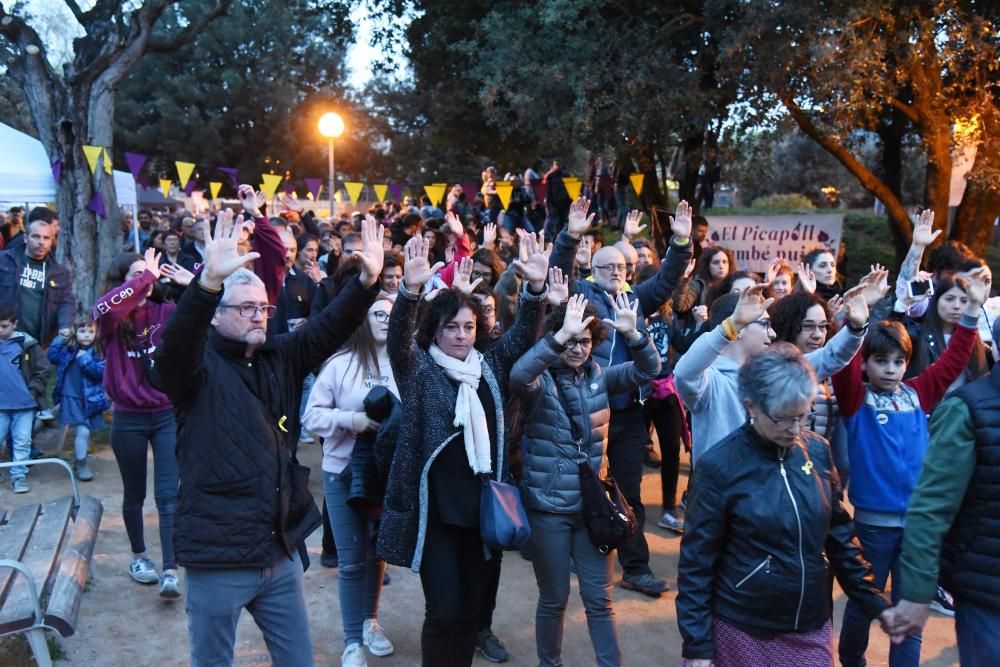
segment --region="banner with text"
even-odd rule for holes
[[[709,226],[708,237],[712,243],[733,251],[736,265],[742,270],[764,273],[772,259],[777,257],[785,260],[794,266],[808,251],[821,246],[828,247],[836,254],[842,236],[843,214],[801,215],[790,214],[767,216],[708,216]]]

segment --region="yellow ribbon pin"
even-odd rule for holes
[[[284,425],[287,419],[287,415],[283,415],[278,421],[278,426],[281,431],[285,433],[289,433],[288,432]]]
[[[809,459],[801,468],[806,475],[810,475],[813,468],[813,462]]]

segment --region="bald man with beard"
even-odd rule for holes
[[[673,235],[667,253],[656,274],[633,288],[628,285],[628,274],[635,269],[634,247],[628,259],[617,246],[601,247],[592,257],[593,274],[587,279],[573,281],[570,291],[585,295],[600,319],[614,320],[613,298],[624,292],[631,304],[638,301],[638,323],[642,329],[646,315],[656,312],[667,300],[682,277],[692,253],[691,236],[691,207],[682,200],[670,222]],[[612,395],[610,399],[611,415],[607,453],[610,473],[633,508],[640,527],[644,525],[645,509],[641,501],[641,483],[648,433],[640,401],[649,395],[651,387],[647,384],[638,391]],[[649,566],[649,549],[641,529],[633,540],[618,549],[618,555],[624,574],[621,586],[656,598],[669,589],[666,581],[655,576]],[[572,205],[566,229],[558,235],[550,260],[550,267],[558,267],[568,276],[574,275],[574,263],[578,244],[589,228],[594,216],[588,216],[589,202],[581,197]],[[592,350],[592,358],[604,368],[632,361],[633,347],[607,324],[607,339]]]

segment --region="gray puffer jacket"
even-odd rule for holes
[[[660,358],[652,341],[647,335],[629,346],[634,361],[603,368],[592,357],[575,371],[562,365],[558,356],[566,349],[550,334],[534,345],[513,367],[510,378],[511,389],[525,404],[522,447],[523,459],[522,496],[527,507],[534,510],[558,513],[574,513],[582,510],[579,483],[578,463],[586,459],[595,471],[603,471],[610,416],[609,393],[635,390],[639,385],[655,378],[660,370]]]

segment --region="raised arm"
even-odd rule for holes
[[[387,344],[391,367],[398,386],[405,392],[404,379],[411,369],[416,351],[415,336],[419,312],[421,293],[425,284],[433,278],[443,265],[440,261],[432,266],[429,261],[430,247],[422,236],[415,236],[409,240],[404,248],[404,276],[399,290],[399,294],[390,316]]]
[[[153,248],[146,250],[144,257],[146,265],[145,272],[127,281],[122,285],[113,289],[96,301],[92,311],[92,317],[97,323],[99,335],[103,337],[112,336],[124,320],[146,299],[150,288],[159,277],[159,257]]]
[[[260,208],[266,200],[263,193],[254,191],[253,187],[247,184],[241,184],[238,190],[238,195],[244,210],[253,219],[253,223],[245,223],[253,235],[252,248],[260,255],[254,262],[253,271],[264,282],[269,304],[275,305],[283,285],[285,249],[278,233],[270,224]]]
[[[488,352],[495,357],[505,376],[509,374],[514,363],[539,339],[546,302],[546,281],[550,249],[545,249],[542,234],[537,238],[531,234],[524,234],[521,240],[523,254],[527,259],[515,259],[512,263],[521,276],[524,287],[513,326],[488,348]]]
[[[571,204],[566,229],[557,236],[549,261],[549,268],[559,268],[565,276],[570,277],[574,276],[574,265],[578,246],[583,236],[591,226],[595,214],[588,215],[590,201],[585,197],[580,197]]]
[[[582,295],[574,295],[567,303],[562,327],[553,334],[546,336],[538,342],[514,364],[510,374],[510,385],[513,392],[523,399],[531,399],[541,388],[540,376],[555,363],[573,340],[586,332],[588,325],[592,322],[593,317],[584,318],[587,301]]]
[[[687,202],[682,200],[678,205],[675,216],[670,217],[672,236],[667,253],[656,274],[639,284],[634,290],[642,306],[645,313],[652,313],[659,309],[672,295],[684,275],[693,252],[693,247],[690,240],[690,234],[692,223],[692,211]]]
[[[450,262],[441,269],[439,273],[440,280],[450,287],[453,283],[455,271],[462,259],[471,256],[471,249],[469,245],[465,230],[460,218],[455,213],[451,212],[445,216],[445,225],[452,236],[454,240],[456,249],[452,262]]]
[[[609,395],[636,389],[640,384],[653,380],[659,375],[661,368],[660,356],[650,336],[638,331],[637,311],[639,304],[638,300],[629,303],[626,295],[622,292],[613,300],[614,319],[603,319],[604,323],[623,336],[631,351],[634,361],[610,366],[605,371],[607,387]]]
[[[847,313],[846,324],[827,344],[818,350],[807,354],[806,358],[814,367],[818,380],[823,381],[841,371],[856,355],[861,346],[868,327],[869,313],[865,292],[867,284],[863,281],[859,285],[844,293],[843,297]]]

